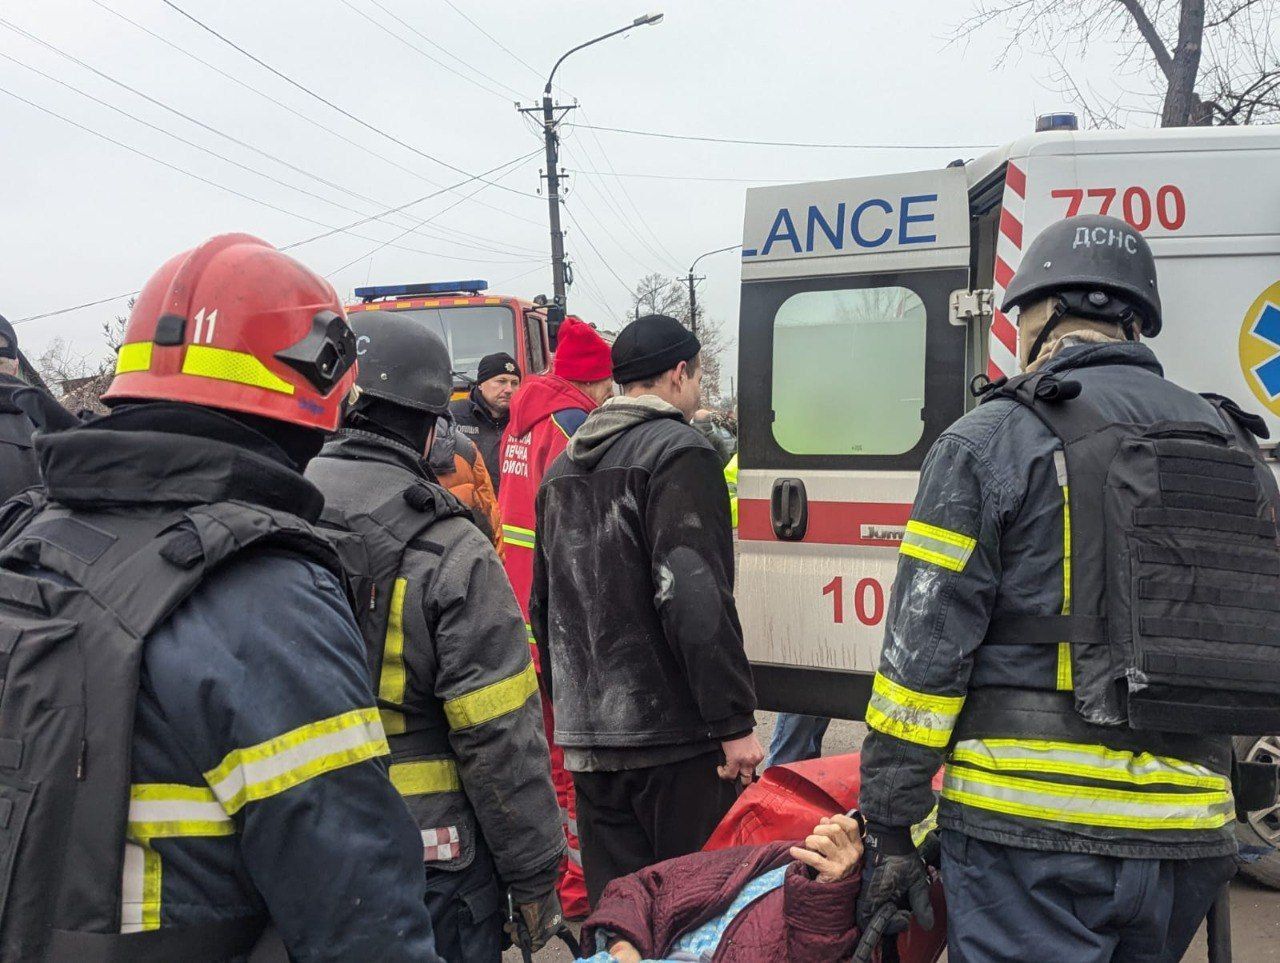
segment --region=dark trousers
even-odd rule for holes
[[[455,872],[429,867],[426,872],[426,901],[432,920],[437,953],[448,963],[500,963],[502,952],[503,925],[505,913],[493,859],[483,841],[478,839],[474,861],[465,869]]]
[[[992,961],[1061,960],[1076,963],[1174,963],[1182,957],[1218,892],[1236,871],[1232,857],[1179,860],[1130,859],[1083,854],[1044,852],[1004,846],[943,830],[941,872],[947,907],[947,953],[951,963],[988,963]]]
[[[614,772],[573,773],[578,809],[578,828],[588,900],[594,908],[608,882],[660,861],[699,851],[737,797],[739,783],[721,780],[715,770],[724,760],[719,750],[682,761],[654,767]]]

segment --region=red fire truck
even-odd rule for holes
[[[419,320],[441,335],[450,350],[455,376],[454,392],[466,392],[473,383],[481,357],[496,352],[506,352],[516,358],[524,375],[543,374],[549,370],[552,349],[546,306],[512,296],[487,294],[488,284],[484,279],[370,286],[355,288],[355,296],[360,302],[346,306],[348,314],[371,310],[401,312]]]

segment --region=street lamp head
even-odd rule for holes
[[[633,26],[652,25],[659,23],[663,20],[664,14],[660,12],[643,15],[633,21]]]

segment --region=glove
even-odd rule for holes
[[[563,911],[556,891],[554,886],[535,901],[516,904],[512,895],[508,892],[508,919],[503,929],[514,945],[529,954],[535,953],[546,945],[564,926]]]
[[[902,827],[885,827],[869,824],[865,840],[867,854],[857,912],[857,921],[862,934],[853,959],[860,961],[871,960],[871,952],[884,936],[891,936],[906,930],[913,915],[924,930],[932,929],[934,920],[929,894],[930,883],[925,864],[912,843],[909,829]]]

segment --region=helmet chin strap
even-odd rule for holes
[[[1028,364],[1035,361],[1052,331],[1068,316],[1090,320],[1114,323],[1120,326],[1127,341],[1137,341],[1136,330],[1139,323],[1138,315],[1130,305],[1103,292],[1068,291],[1056,295],[1049,317],[1032,344],[1027,360]]]

